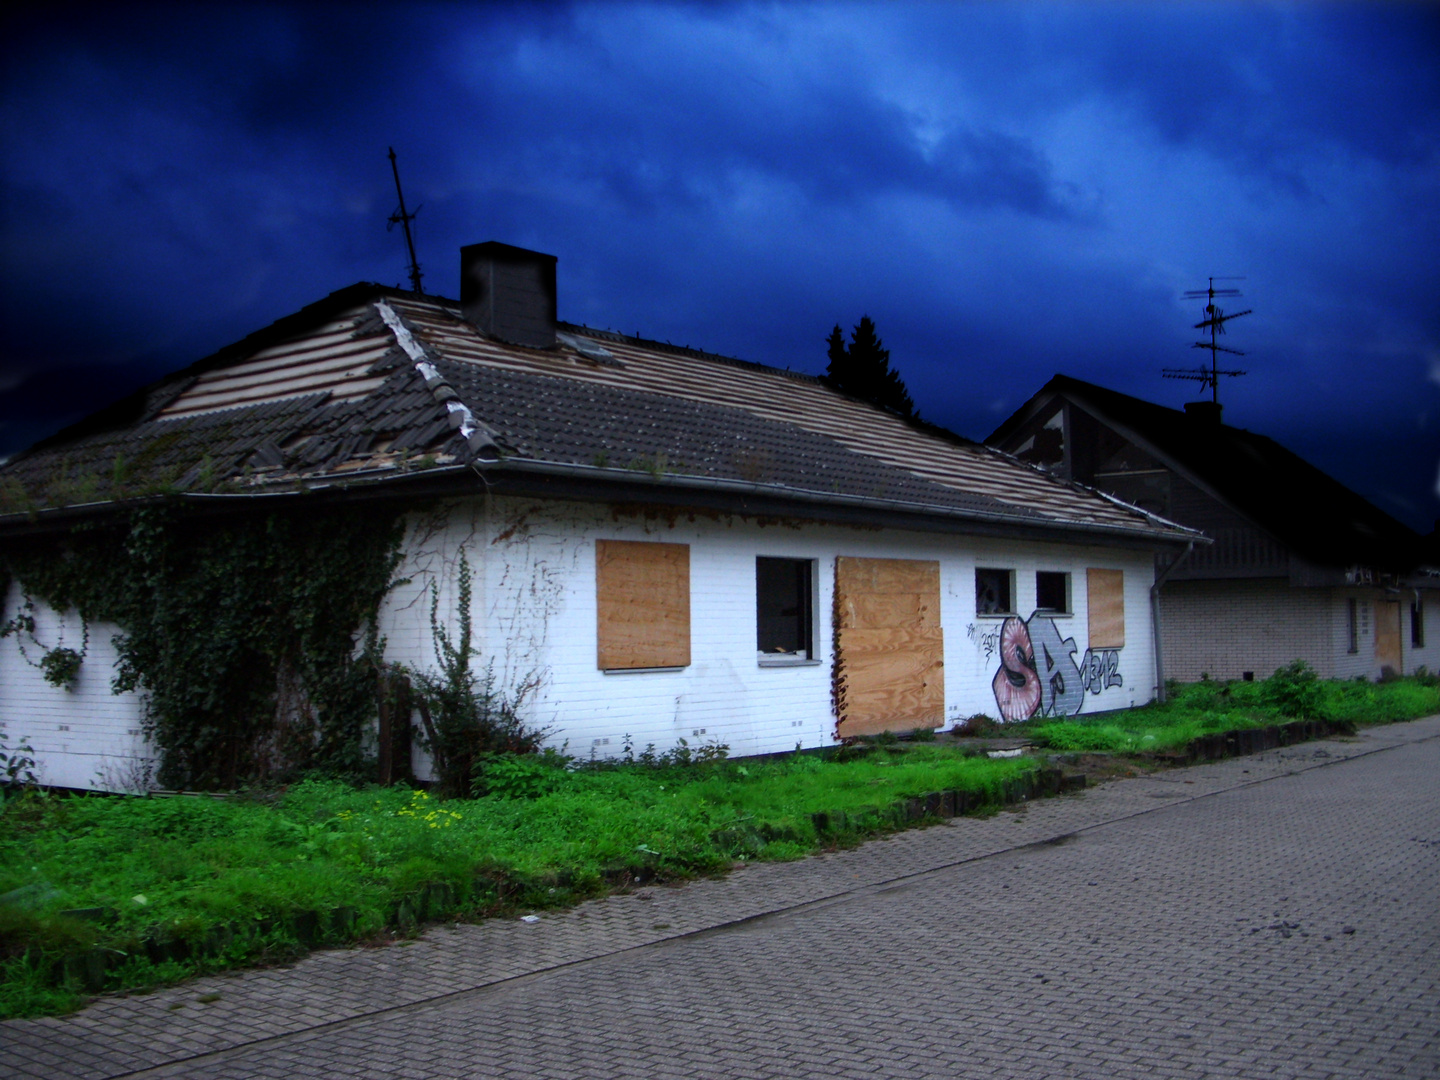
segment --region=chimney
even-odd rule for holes
[[[1216,427],[1221,426],[1221,417],[1222,407],[1218,402],[1206,401],[1184,403],[1184,409],[1187,417],[1204,425]]]
[[[539,348],[553,348],[556,343],[557,303],[556,278],[556,257],[494,241],[461,247],[461,304],[464,318],[488,336],[512,343]]]

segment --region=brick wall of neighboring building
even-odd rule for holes
[[[1165,678],[1193,682],[1205,674],[1214,679],[1240,679],[1247,670],[1260,680],[1297,658],[1306,660],[1321,676],[1334,676],[1334,607],[1331,590],[1294,588],[1281,579],[1252,579],[1240,581],[1195,581],[1169,582],[1161,591],[1161,612]]]
[[[1403,607],[1402,645],[1405,649],[1405,674],[1412,674],[1420,667],[1425,667],[1429,673],[1440,673],[1440,589],[1419,590],[1420,612],[1423,623],[1423,644],[1419,647],[1412,646],[1410,614],[1410,605],[1416,598],[1414,593],[1402,597]]]

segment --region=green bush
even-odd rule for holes
[[[1264,683],[1264,699],[1282,715],[1292,717],[1312,717],[1317,715],[1324,693],[1318,677],[1305,661],[1298,659],[1279,669]]]
[[[525,755],[511,753],[482,755],[476,762],[471,793],[477,797],[492,795],[501,798],[515,798],[530,799],[555,791],[564,783],[570,763],[568,759],[548,748],[544,753]]]

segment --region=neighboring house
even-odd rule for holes
[[[1177,680],[1259,678],[1298,657],[1323,676],[1345,678],[1440,668],[1440,576],[1429,568],[1417,534],[1269,438],[1221,424],[1219,406],[1206,402],[1189,404],[1183,413],[1058,374],[987,439],[987,443],[1055,476],[1093,486],[1161,516],[1203,531],[1215,542],[1160,570],[1167,575],[1160,593],[1163,675]]]
[[[409,508],[400,579],[378,614],[389,660],[422,668],[434,663],[428,587],[438,584],[442,612],[454,605],[460,553],[473,569],[474,631],[501,687],[539,680],[526,714],[573,754],[616,755],[627,738],[637,747],[722,742],[737,756],[819,746],[856,734],[938,727],[980,712],[1009,718],[1125,707],[1150,701],[1156,690],[1149,598],[1157,552],[1173,556],[1199,535],[936,428],[846,397],[815,377],[556,321],[555,258],[493,242],[463,248],[460,302],[363,283],[337,292],[17,456],[0,469],[10,505],[0,517],[0,541],[68,531],[146,500],[111,497],[121,461],[130,492],[143,487],[144,473],[169,478],[168,502],[193,515],[261,512],[268,507],[400,500]],[[116,627],[93,625],[80,677],[70,691],[48,685],[20,654],[22,634],[0,641],[0,734],[36,747],[47,782],[84,788],[143,757],[143,701],[109,693]],[[80,617],[36,606],[36,641],[79,641]],[[0,620],[20,609],[23,582],[14,581]]]

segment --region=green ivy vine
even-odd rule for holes
[[[88,620],[82,619],[82,644],[79,651],[62,644],[47,648],[37,637],[33,597],[25,593],[17,615],[0,624],[0,639],[15,635],[18,652],[28,665],[40,670],[46,682],[69,691],[74,689],[84,659],[88,652],[89,634]],[[26,636],[41,652],[41,658],[38,662],[31,657],[25,645]],[[0,582],[0,598],[8,594],[8,581]]]
[[[62,539],[6,544],[0,576],[18,579],[25,591],[63,612],[75,607],[89,623],[110,622],[120,627],[114,692],[142,691],[147,735],[160,752],[159,782],[170,788],[225,789],[313,772],[358,778],[367,775],[374,750],[368,743],[380,697],[388,690],[374,617],[398,566],[402,529],[399,511],[371,506],[214,517],[187,515],[168,507],[140,509],[121,520],[77,526]]]

